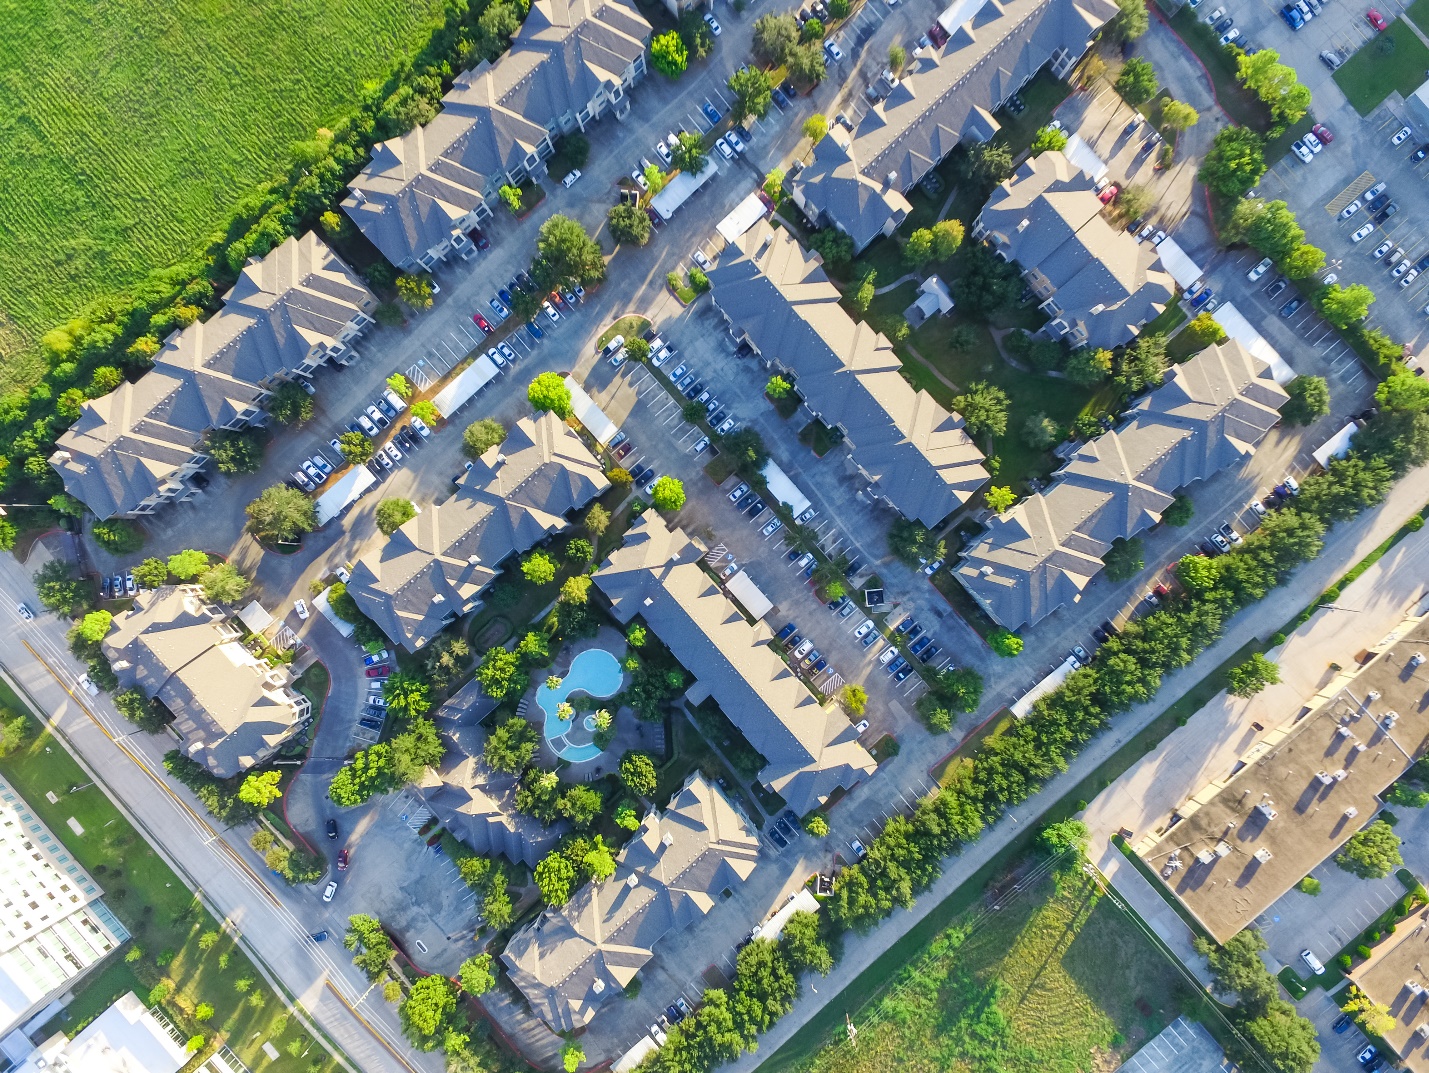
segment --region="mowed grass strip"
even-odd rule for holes
[[[902,970],[892,987],[873,1005],[853,1014],[858,1033],[856,1048],[838,1040],[798,1067],[806,1073],[1030,1073],[1088,1071],[1113,1067],[1177,1016],[1187,993],[1176,971],[1111,902],[1098,896],[1094,883],[1075,864],[1058,876],[1048,877],[1025,894],[1001,903],[998,912],[980,913],[981,921],[969,931],[967,914],[944,931]]]
[[[1395,90],[1407,98],[1424,80],[1424,75],[1429,66],[1429,50],[1409,27],[1396,20],[1383,32],[1365,44],[1334,73],[1333,77],[1353,107],[1362,116],[1369,115]]]
[[[161,0],[17,0],[6,9],[4,45],[0,50],[0,256],[0,321],[32,341],[96,296],[125,286],[187,255],[223,223],[241,196],[282,169],[289,146],[351,111],[366,87],[381,81],[399,58],[420,48],[440,20],[441,0],[253,0],[247,3]],[[0,380],[13,379],[12,369],[0,366]]]

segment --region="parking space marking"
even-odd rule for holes
[[[1336,216],[1349,204],[1375,183],[1375,176],[1367,171],[1362,173],[1355,179],[1345,186],[1336,196],[1323,206],[1329,215]]]

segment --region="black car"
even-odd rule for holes
[[[383,725],[381,721],[371,718],[363,718],[359,720],[359,725],[367,729],[380,732]]]
[[[1424,160],[1429,154],[1429,143],[1426,143],[1414,152],[1410,158],[1412,162],[1416,162]]]
[[[924,632],[923,628],[919,624],[915,623],[908,631],[906,635],[906,642],[910,644],[917,640]]]
[[[775,103],[782,109],[787,109],[791,103],[787,96],[778,87],[774,87],[771,91],[771,95]]]
[[[684,393],[685,398],[692,400],[706,388],[702,380],[698,380],[688,388]]]
[[[766,509],[766,505],[762,499],[756,498],[753,504],[750,505],[748,512],[751,517],[757,517]]]
[[[1288,284],[1284,278],[1280,278],[1271,283],[1266,289],[1266,295],[1268,299],[1273,300],[1279,296],[1286,288]]]
[[[1399,208],[1396,202],[1392,202],[1376,213],[1373,219],[1374,223],[1381,224],[1388,219],[1396,214]]]
[[[940,646],[933,645],[928,648],[918,657],[920,662],[927,665],[940,651]]]
[[[895,682],[901,683],[913,673],[913,669],[911,665],[907,665],[894,675]]]
[[[338,837],[338,825],[335,818],[329,818],[326,822],[326,831],[328,839],[336,840]]]
[[[776,824],[771,824],[767,832],[770,838],[780,849],[787,848],[788,844],[788,840],[781,834]]]
[[[849,565],[845,571],[845,577],[855,577],[863,565],[861,558],[855,558]]]
[[[1100,644],[1105,644],[1109,639],[1109,637],[1101,627],[1096,627],[1092,632],[1093,638]]]
[[[1370,213],[1377,212],[1389,203],[1390,196],[1386,191],[1371,200],[1366,205],[1366,211]]]
[[[1232,27],[1234,21],[1232,16],[1227,15],[1218,21],[1213,27],[1216,33],[1222,34]]]
[[[736,509],[741,512],[747,509],[757,498],[757,494],[751,491],[747,493],[740,499],[736,505]]]
[[[1288,318],[1294,315],[1303,304],[1303,299],[1296,297],[1285,304],[1280,311],[1281,318]]]
[[[788,97],[792,100],[796,95],[796,91],[792,80],[787,79],[779,85],[779,89]]]
[[[1429,268],[1429,254],[1425,254],[1414,266],[1416,270],[1422,272]]]
[[[797,815],[787,808],[783,814],[783,819],[797,830],[799,827],[799,821]]]
[[[1119,635],[1119,631],[1110,620],[1102,622],[1101,627],[1103,631],[1110,636],[1115,636]]]
[[[682,1020],[684,1016],[678,1008],[673,1004],[665,1007],[665,1014],[670,1023],[677,1023]]]

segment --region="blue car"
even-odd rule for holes
[[[543,338],[544,334],[534,320],[529,321],[527,326],[530,333],[538,340]]]
[[[1302,15],[1294,5],[1286,4],[1280,11],[1281,16],[1292,29],[1297,31],[1304,27],[1304,20]]]
[[[509,307],[513,305],[513,299],[510,290],[506,288],[502,288],[498,290],[498,295],[503,303]]]
[[[780,88],[774,87],[771,91],[771,95],[775,103],[782,109],[787,109],[790,105],[790,101]]]
[[[721,119],[721,114],[707,101],[700,106],[705,117],[713,124],[718,124]]]
[[[776,639],[780,642],[784,641],[796,631],[796,624],[790,621],[779,633]]]

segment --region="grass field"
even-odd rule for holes
[[[1395,21],[1383,32],[1362,47],[1334,73],[1333,77],[1353,107],[1362,116],[1370,114],[1392,92],[1397,91],[1407,97],[1423,82],[1425,69],[1429,67],[1429,50],[1409,28]]]
[[[338,1068],[326,1051],[291,1017],[282,999],[266,986],[253,965],[184,884],[54,737],[46,733],[36,736],[18,752],[0,761],[0,771],[105,891],[105,902],[133,934],[133,941],[82,983],[65,1017],[51,1026],[72,1036],[126,991],[134,990],[144,1002],[157,982],[166,980],[173,990],[161,1004],[186,1034],[200,1033],[209,1041],[220,1031],[229,1047],[252,1068],[279,1073],[336,1073]],[[0,707],[26,712],[29,708],[0,680]],[[191,1016],[202,1001],[214,1006],[214,1017],[202,1025]],[[268,1040],[281,1051],[279,1059],[268,1061],[260,1048]],[[66,824],[73,816],[86,832],[78,837]],[[132,963],[124,955],[136,949],[142,954]],[[59,801],[52,805],[44,794],[53,790]]]
[[[257,0],[247,4],[129,0],[21,0],[7,8],[5,46],[0,58],[0,205],[0,329],[7,355],[0,380],[10,380],[34,370],[14,367],[17,336],[30,343],[95,296],[127,285],[195,250],[251,187],[282,169],[288,147],[349,111],[368,83],[381,81],[401,55],[414,53],[440,18],[441,0]]]
[[[1059,876],[1046,876],[1019,897],[996,899],[1001,909],[989,912],[994,896],[987,895],[915,953],[873,1001],[849,1011],[859,1031],[855,1048],[837,1039],[803,1060],[771,1063],[774,1069],[816,1073],[932,1073],[1084,1073],[1113,1067],[1177,1016],[1190,993],[1178,973],[1111,902],[1098,896],[1092,880],[1075,867]]]

